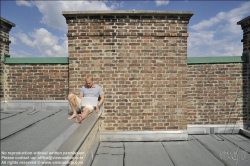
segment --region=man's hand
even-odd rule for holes
[[[99,106],[96,106],[96,113],[100,112],[99,111]]]

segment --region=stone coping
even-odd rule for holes
[[[0,17],[1,22],[4,22],[12,26],[13,27],[15,27],[15,24],[6,19],[2,17]]]
[[[62,15],[66,16],[79,15],[187,15],[191,16],[195,13],[192,11],[186,11],[168,10],[89,10],[87,11],[62,11]]]
[[[237,25],[241,25],[245,22],[250,20],[250,14],[249,16],[237,22]]]

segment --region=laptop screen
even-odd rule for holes
[[[94,97],[83,97],[82,99],[81,106],[95,106],[93,107],[97,106],[98,102],[98,98]]]

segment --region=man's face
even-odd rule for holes
[[[91,79],[87,79],[86,82],[87,86],[91,88],[93,85],[93,81]]]

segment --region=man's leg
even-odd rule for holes
[[[76,120],[77,123],[81,123],[84,119],[88,117],[89,112],[89,108],[84,108],[81,114],[79,115],[77,115]]]
[[[71,107],[73,111],[73,112],[72,116],[71,116],[67,119],[70,120],[76,117],[77,116],[76,105],[76,101],[77,103],[76,99],[76,95],[72,93],[71,92],[68,96],[68,100]]]

